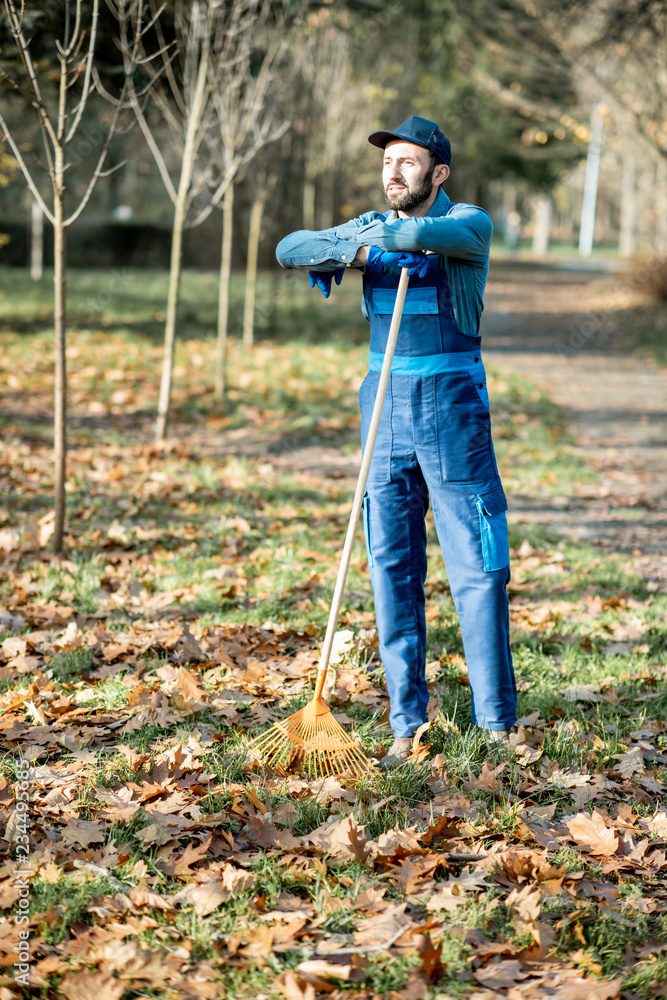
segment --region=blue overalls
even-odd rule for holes
[[[390,724],[395,736],[410,736],[425,721],[429,696],[425,677],[426,639],[424,583],[427,569],[425,516],[430,500],[462,634],[472,699],[472,717],[474,723],[492,730],[507,729],[516,722],[516,687],[510,651],[507,585],[510,575],[505,498],[493,451],[485,374],[480,352],[480,340],[461,333],[455,325],[443,256],[432,254],[426,276],[410,278],[392,370],[364,500],[363,519],[376,611],[381,655],[391,701]],[[398,273],[372,274],[364,274],[364,309],[371,326],[369,371],[360,389],[363,447],[366,440],[398,284]]]

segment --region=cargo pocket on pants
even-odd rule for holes
[[[487,493],[475,496],[479,513],[480,529],[484,566],[484,571],[489,572],[509,567],[509,549],[508,532],[506,512],[507,508],[507,502],[502,488],[499,487]]]
[[[362,504],[363,526],[369,567],[373,567],[374,563],[373,557],[372,534],[370,512],[370,502],[368,494],[365,492]]]

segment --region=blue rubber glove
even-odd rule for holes
[[[341,268],[333,272],[325,272],[309,271],[309,283],[312,288],[317,286],[322,292],[326,300],[329,296],[331,291],[332,280],[335,276],[336,285],[340,285],[346,268]]]
[[[373,273],[383,273],[385,266],[396,270],[407,266],[409,276],[417,274],[423,278],[428,268],[427,256],[423,252],[404,251],[387,251],[374,246],[369,246],[366,268]]]

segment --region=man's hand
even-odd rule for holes
[[[423,252],[403,251],[386,251],[374,246],[369,246],[367,256],[366,269],[373,273],[383,273],[385,268],[400,269],[407,266],[409,275],[419,274],[423,278],[428,268],[427,256]]]
[[[332,278],[335,278],[336,285],[340,285],[346,268],[341,268],[333,272],[325,272],[309,271],[309,283],[312,288],[317,286],[322,292],[326,300],[329,296],[331,291],[332,282]]]

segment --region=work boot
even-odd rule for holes
[[[493,747],[504,746],[502,745],[509,746],[511,733],[516,733],[516,726],[510,729],[494,730],[484,729],[484,734],[487,744]]]
[[[395,737],[394,741],[387,754],[378,761],[376,766],[380,769],[385,770],[399,766],[405,763],[411,754],[412,750],[413,737]]]

